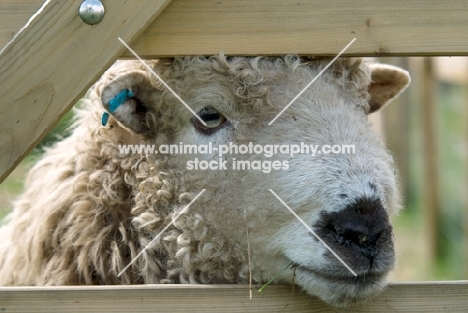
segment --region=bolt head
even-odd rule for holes
[[[101,1],[97,0],[86,0],[84,1],[83,1],[79,9],[79,15],[81,18],[86,24],[93,25],[97,24],[102,21],[103,17],[104,17],[105,11],[104,7]]]

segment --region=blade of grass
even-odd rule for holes
[[[260,292],[261,292],[270,284],[284,271],[289,268],[293,266],[293,262],[291,262],[284,268],[277,273],[266,283],[257,291]]]
[[[250,250],[249,233],[247,219],[247,212],[244,208],[244,217],[246,225],[247,242],[248,258],[249,279],[249,290],[250,300],[252,300],[252,276],[251,259]]]

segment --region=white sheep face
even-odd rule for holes
[[[379,137],[372,130],[366,114],[377,110],[401,92],[409,82],[409,75],[400,69],[388,66],[363,64],[360,60],[339,60],[300,96],[272,125],[267,125],[319,72],[329,61],[302,61],[294,56],[282,59],[264,58],[239,58],[227,59],[221,56],[210,58],[189,58],[155,64],[154,68],[185,102],[209,124],[206,128],[172,95],[160,85],[150,73],[133,71],[119,75],[104,88],[102,97],[104,106],[123,88],[134,90],[135,96],[114,113],[119,126],[138,134],[124,143],[169,144],[212,144],[216,147],[223,144],[284,145],[355,145],[355,154],[301,154],[293,156],[278,154],[268,158],[263,155],[249,154],[241,155],[227,154],[223,156],[227,168],[222,170],[187,170],[187,163],[195,159],[209,161],[218,160],[217,153],[201,155],[172,155],[167,157],[162,171],[172,174],[171,189],[175,198],[186,192],[196,195],[203,187],[207,192],[192,205],[188,213],[175,222],[177,241],[173,272],[178,275],[176,282],[246,282],[248,278],[246,231],[248,226],[252,260],[253,280],[262,284],[292,261],[294,267],[280,275],[277,282],[290,283],[295,271],[295,281],[306,291],[332,304],[340,306],[373,296],[381,290],[394,263],[393,237],[388,215],[400,209],[396,175],[392,158]],[[287,166],[267,173],[261,170],[232,170],[234,160],[250,161],[279,161]],[[279,202],[268,189],[275,191],[327,244],[356,273],[356,277]],[[123,69],[139,67],[135,62],[123,63]],[[138,113],[136,103],[145,108]],[[174,204],[173,209],[180,210],[182,206]],[[158,163],[161,157],[152,156]]]

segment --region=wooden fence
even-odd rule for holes
[[[176,313],[181,312],[221,312],[225,313],[236,312],[283,312],[308,313],[312,312],[329,313],[341,312],[350,313],[389,313],[394,312],[417,313],[441,313],[445,312],[466,313],[468,308],[468,282],[409,283],[391,284],[383,295],[366,303],[344,309],[340,309],[326,305],[319,299],[310,297],[296,287],[294,292],[290,286],[270,286],[261,293],[254,291],[253,299],[249,299],[249,286],[229,285],[170,285],[114,286],[60,287],[0,287],[0,312],[37,312],[41,309],[46,312],[168,312]]]
[[[103,1],[106,9],[105,19],[98,25],[90,26],[83,23],[77,13],[81,0],[24,1],[0,0],[0,73],[2,93],[0,104],[0,183],[29,151],[59,120],[85,92],[92,83],[117,59],[130,56],[117,38],[124,38],[141,56],[149,58],[164,56],[225,53],[232,55],[274,55],[290,53],[309,55],[336,55],[353,37],[358,40],[345,52],[346,56],[457,55],[468,55],[468,3],[463,0],[446,1],[414,0],[379,1],[367,0],[358,2],[350,0],[325,1],[287,0],[282,1],[260,0],[253,1],[189,0],[151,0],[131,1],[121,0]],[[0,312],[36,311],[40,308],[50,312],[88,311],[191,312],[405,312],[468,312],[468,281],[452,282],[393,284],[379,297],[363,305],[344,310],[333,308],[297,290],[292,294],[289,286],[273,286],[249,299],[247,286],[186,286],[182,285],[140,286],[0,288]],[[22,31],[17,31],[41,5],[41,9]]]

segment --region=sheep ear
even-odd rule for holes
[[[390,101],[395,98],[406,89],[410,82],[410,77],[408,72],[397,67],[384,64],[373,63],[369,65],[371,72],[371,78],[372,80],[368,90],[370,97],[369,103],[370,107],[369,113],[377,111]]]
[[[109,112],[114,118],[124,126],[137,133],[146,133],[151,131],[147,121],[147,114],[154,110],[151,105],[155,100],[155,94],[160,93],[151,83],[147,73],[140,70],[133,70],[121,74],[107,84],[103,89],[101,95],[101,99],[104,109]],[[107,112],[106,112],[103,118],[103,124],[106,123],[105,119]]]

